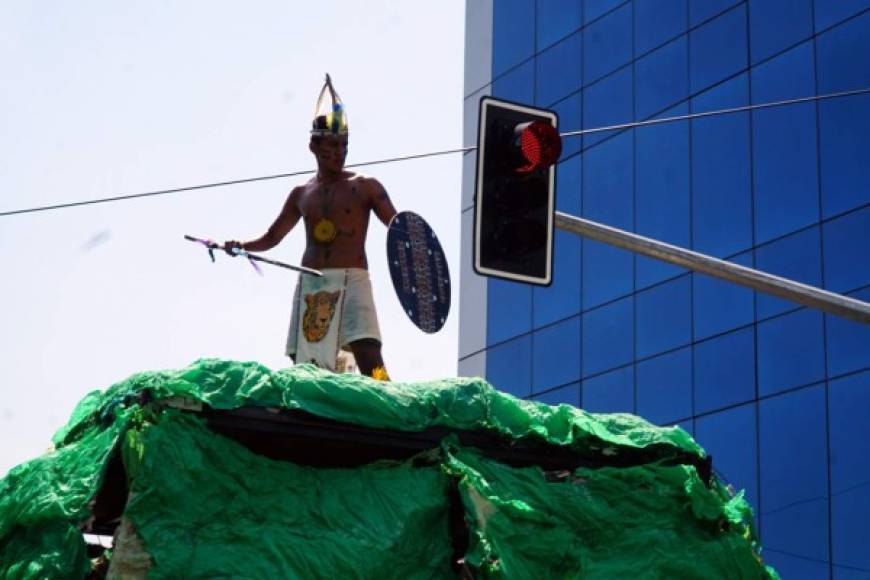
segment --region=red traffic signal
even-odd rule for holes
[[[553,253],[555,164],[561,152],[561,142],[557,129],[557,117],[554,112],[485,96],[480,103],[474,227],[474,269],[479,274],[539,285],[549,285],[552,280],[552,265]]]
[[[522,123],[515,128],[520,150],[527,163],[516,170],[521,173],[526,173],[549,167],[557,162],[562,150],[561,139],[557,130],[552,124],[541,121]]]

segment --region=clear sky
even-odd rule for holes
[[[111,1],[0,3],[0,211],[309,169],[315,165],[307,146],[309,126],[325,71],[330,73],[348,111],[351,135],[348,163],[461,147],[464,1],[409,2],[383,0],[298,2],[276,1],[235,2],[210,0],[112,2]],[[216,239],[250,239],[262,234],[275,217],[292,185],[305,178],[290,178],[127,201],[0,218],[0,442],[0,473],[44,451],[81,396],[143,370],[183,367],[203,356],[259,361],[274,369],[290,364],[283,355],[295,273],[267,266],[261,279],[246,262],[222,256],[212,265],[203,249],[181,239],[183,234]],[[454,284],[453,306],[444,330],[427,336],[406,318],[392,288],[385,256],[386,231],[373,217],[367,246],[388,369],[395,380],[423,380],[456,375],[461,157],[456,154],[361,169],[384,183],[398,209],[421,213],[435,230],[447,256]],[[293,263],[300,262],[305,237],[299,226],[269,256]]]

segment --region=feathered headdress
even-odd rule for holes
[[[348,135],[348,123],[343,103],[334,88],[328,72],[318,98],[311,132],[313,136],[337,135]]]

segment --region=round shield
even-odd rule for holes
[[[391,278],[399,300],[405,312],[414,324],[424,332],[433,333],[441,329],[446,321],[450,306],[450,282],[447,262],[436,235],[422,217],[410,211],[406,211],[396,214],[390,223],[387,238],[387,254]]]

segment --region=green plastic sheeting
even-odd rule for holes
[[[86,547],[81,532],[70,523],[57,519],[53,519],[12,530],[0,545],[0,577],[9,580],[20,579],[69,578],[84,578],[91,570],[92,566],[86,555]]]
[[[183,370],[140,373],[103,391],[87,394],[54,439],[56,449],[11,471],[0,483],[0,578],[83,578],[91,568],[80,533],[114,452],[121,453],[130,488],[112,564],[118,574],[128,563],[150,578],[202,577],[455,578],[450,559],[456,546],[455,526],[449,526],[450,496],[466,522],[464,563],[475,576],[499,578],[612,578],[643,573],[652,578],[777,578],[776,573],[761,563],[750,510],[740,494],[733,496],[716,481],[708,488],[692,465],[660,460],[633,467],[586,468],[556,473],[504,465],[448,436],[439,447],[407,461],[383,461],[356,468],[313,468],[265,458],[210,430],[196,414],[166,407],[163,402],[180,397],[221,409],[260,406],[302,410],[324,418],[395,431],[418,431],[434,426],[489,432],[517,440],[526,438],[606,459],[627,450],[669,449],[681,457],[704,458],[704,451],[680,428],[659,428],[628,414],[593,415],[566,405],[552,406],[520,400],[495,390],[482,379],[451,379],[421,383],[382,383],[357,375],[336,375],[305,364],[274,372],[258,364],[203,359]]]
[[[729,498],[721,487],[707,488],[692,467],[652,465],[624,468],[578,469],[551,482],[539,468],[512,468],[459,447],[448,450],[446,468],[461,478],[461,490],[474,540],[466,558],[485,576],[495,578],[631,578],[765,578],[774,573],[765,569],[753,553],[751,516],[742,497]]]
[[[205,577],[292,578],[450,578],[450,545],[447,533],[447,478],[437,466],[415,467],[408,463],[379,463],[355,469],[317,469],[264,458],[225,438],[216,436],[195,417],[170,413],[136,436],[138,449],[132,493],[125,515],[131,520],[153,562],[151,578]]]
[[[13,468],[0,483],[0,579],[79,578],[91,567],[86,557],[84,539],[76,526],[90,516],[88,505],[100,487],[105,467],[126,425],[126,413],[119,413],[109,425],[93,425],[81,430],[77,439],[36,459]]]
[[[480,378],[446,379],[422,383],[378,382],[361,375],[335,374],[310,365],[299,365],[273,372],[260,364],[219,360],[201,360],[184,370],[141,373],[113,386],[105,393],[91,393],[77,407],[68,425],[55,435],[54,442],[59,445],[85,423],[92,422],[116,407],[123,407],[146,389],[155,400],[178,396],[205,403],[216,409],[232,409],[249,405],[276,407],[306,411],[318,416],[369,427],[407,431],[419,431],[432,426],[492,431],[512,438],[535,437],[553,444],[585,449],[607,446],[641,448],[656,444],[670,446],[689,453],[703,455],[703,451],[685,431],[676,427],[660,428],[630,414],[593,415],[567,405],[553,406],[519,399],[497,390]]]

